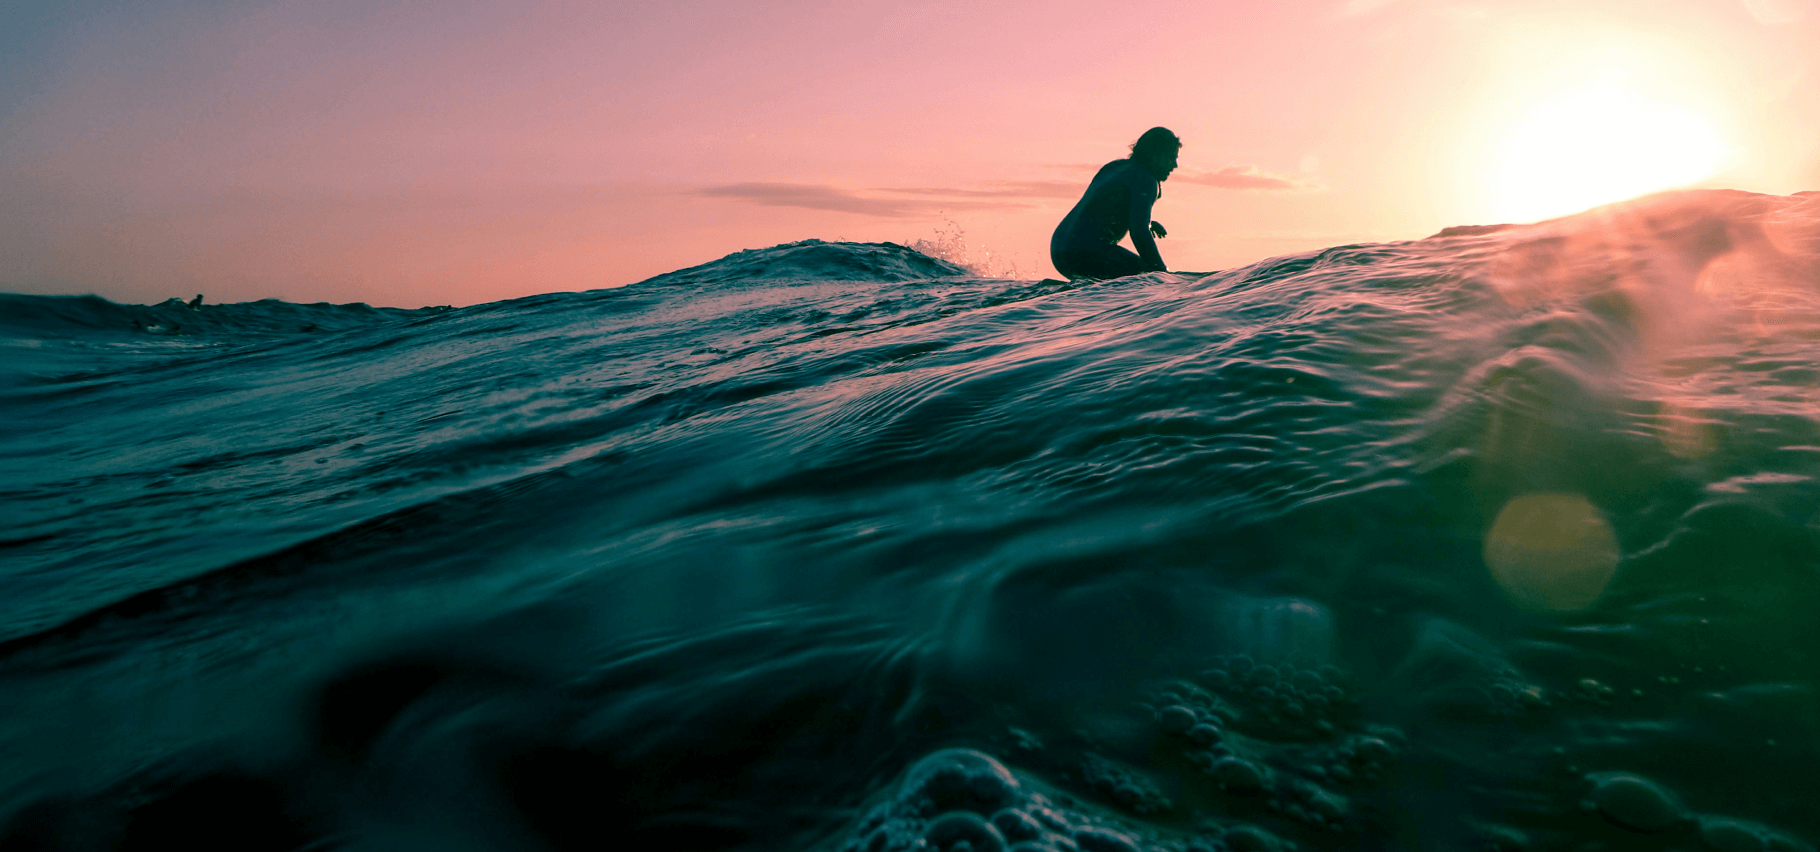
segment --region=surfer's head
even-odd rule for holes
[[[1161,182],[1177,167],[1177,156],[1182,144],[1179,138],[1171,131],[1163,127],[1153,127],[1142,134],[1136,142],[1131,145],[1131,159],[1143,166]]]

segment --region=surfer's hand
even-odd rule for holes
[[[1150,222],[1149,229],[1157,238],[1167,237],[1167,231],[1161,223],[1154,220]]]

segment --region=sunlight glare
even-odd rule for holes
[[[1714,173],[1728,152],[1711,122],[1699,113],[1639,98],[1619,82],[1606,80],[1543,104],[1520,119],[1510,132],[1493,182],[1500,211],[1508,221],[1531,221],[1574,213],[1599,205],[1694,183]]]
[[[1601,596],[1614,575],[1621,554],[1613,531],[1601,512],[1581,494],[1537,492],[1515,497],[1503,507],[1484,541],[1484,559],[1492,575],[1512,602],[1525,609],[1543,612],[1564,612],[1589,607]]]

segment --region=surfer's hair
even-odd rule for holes
[[[1182,146],[1180,139],[1170,130],[1161,126],[1151,128],[1141,135],[1130,147],[1133,159],[1144,158],[1168,151],[1179,150]]]

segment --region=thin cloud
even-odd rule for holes
[[[1236,165],[1224,167],[1212,172],[1183,169],[1169,179],[1173,182],[1187,183],[1225,189],[1264,191],[1311,191],[1321,189],[1320,185],[1313,182],[1269,174],[1253,165]]]
[[[912,216],[916,211],[914,202],[864,197],[842,189],[826,185],[762,182],[747,182],[703,189],[699,193],[707,196],[732,198],[763,206],[787,207],[855,213],[865,215],[894,218]]]
[[[1080,192],[1083,187],[1076,182],[1056,181],[1002,181],[990,181],[985,189],[923,188],[887,188],[882,191],[901,194],[960,197],[1050,198],[1072,197]]]
[[[749,182],[710,187],[698,191],[701,195],[734,199],[764,206],[785,207],[842,212],[886,218],[905,218],[929,215],[955,209],[1023,209],[1031,206],[1012,199],[1063,197],[1077,190],[1071,184],[1055,181],[995,181],[980,189],[936,188],[884,188],[872,192],[890,194],[885,196],[866,194],[830,185],[774,182]],[[893,197],[889,195],[916,196],[911,198]]]

